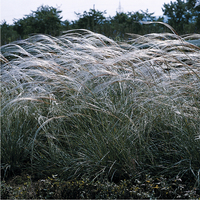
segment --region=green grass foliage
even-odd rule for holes
[[[134,180],[149,173],[153,177],[165,176],[172,179],[178,176],[185,182],[195,187],[200,186],[200,62],[200,48],[188,42],[189,39],[200,39],[200,35],[189,35],[182,37],[175,34],[165,33],[161,34],[135,35],[127,42],[118,43],[102,35],[85,30],[71,30],[57,38],[45,35],[35,35],[27,39],[14,42],[1,47],[1,162],[2,178],[6,178],[26,171],[38,178],[57,174],[64,180],[87,178],[94,181],[99,180],[108,180],[116,183],[123,179]]]

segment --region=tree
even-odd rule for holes
[[[172,26],[178,33],[184,33],[186,32],[185,25],[188,25],[191,18],[192,17],[190,12],[188,12],[186,3],[185,2],[181,0],[177,0],[176,2],[172,2],[171,0],[170,4],[164,4],[164,8],[162,8],[162,9],[164,13],[168,18],[168,24]]]
[[[155,21],[155,17],[154,15],[153,17],[154,13],[149,13],[148,10],[148,8],[146,11],[142,11],[141,9],[141,13],[142,19],[141,21]],[[154,29],[155,24],[148,24],[150,25],[145,25],[141,27],[141,31],[139,31],[143,34],[146,34],[152,32]]]
[[[55,36],[60,34],[61,28],[61,20],[60,13],[63,11],[58,10],[55,8],[47,6],[41,6],[36,10],[38,11],[31,11],[33,12],[29,15],[26,15],[23,19],[17,20],[15,18],[14,24],[14,28],[17,32],[22,38],[26,37],[30,34],[34,33],[38,33],[49,34]]]
[[[187,6],[188,12],[190,12],[191,16],[192,16],[190,21],[191,25],[191,26],[195,27],[194,28],[193,32],[197,32],[200,33],[200,0],[187,0],[186,4]]]
[[[198,6],[200,6],[200,0],[197,0],[194,8]]]
[[[128,25],[130,28],[129,33],[135,33],[137,34],[141,32],[142,28],[142,24],[138,22],[143,21],[144,17],[144,14],[141,13],[137,11],[138,12],[129,12],[128,15],[129,16],[128,21]]]
[[[60,13],[63,11],[58,10],[55,8],[47,6],[42,6],[37,9],[38,10],[33,12],[33,17],[35,18],[36,22],[37,31],[40,33],[42,33],[54,35],[58,35],[60,34],[59,32],[61,29],[61,21],[62,17],[60,17]]]
[[[79,18],[79,20],[73,23],[75,23],[77,27],[78,28],[88,29],[96,32],[99,32],[99,30],[103,24],[105,20],[105,18],[104,14],[106,14],[106,11],[102,12],[94,9],[90,9],[90,11],[89,12],[85,11],[84,10],[83,14],[77,13],[76,14]]]
[[[4,45],[13,41],[14,40],[16,40],[18,36],[16,31],[13,30],[13,26],[10,26],[10,25],[5,22],[7,21],[3,21],[1,25],[1,45]]]
[[[71,24],[68,20],[64,20],[66,21],[61,22],[63,32],[64,31],[72,29],[71,28]]]
[[[114,36],[116,39],[120,38],[124,38],[124,34],[127,32],[128,26],[128,18],[129,18],[127,14],[122,12],[118,13],[118,11],[115,16],[112,18],[111,19],[111,27],[113,28],[113,32]]]

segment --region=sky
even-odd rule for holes
[[[13,24],[13,19],[22,19],[26,15],[32,14],[32,11],[36,11],[38,7],[42,5],[46,5],[51,6],[57,8],[62,11],[61,16],[63,17],[61,21],[67,20],[71,21],[73,20],[77,20],[78,18],[75,13],[81,13],[81,15],[84,11],[88,11],[94,8],[97,10],[102,11],[106,10],[107,14],[105,15],[106,17],[111,16],[115,16],[117,10],[119,13],[119,5],[121,5],[121,11],[126,12],[134,12],[142,10],[145,11],[148,9],[148,12],[153,13],[154,11],[154,16],[163,16],[162,8],[165,3],[170,3],[170,1],[176,1],[174,0],[0,0],[1,15],[0,22],[4,20],[9,24]]]

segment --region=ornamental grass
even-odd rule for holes
[[[92,181],[107,180],[114,183],[118,183],[122,180],[135,180],[149,174],[154,178],[164,176],[169,180],[180,177],[183,182],[193,187],[199,187],[200,181],[200,49],[197,45],[190,43],[190,39],[199,40],[200,34],[179,36],[175,33],[170,33],[139,35],[130,34],[131,39],[123,42],[116,42],[100,34],[83,29],[66,31],[62,36],[56,37],[41,34],[32,36],[27,39],[14,42],[1,47],[1,162],[2,178],[7,178],[25,171],[36,178],[57,174],[62,180],[69,181],[75,179],[79,180],[87,178]]]

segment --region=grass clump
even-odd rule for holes
[[[30,173],[37,179],[57,173],[64,181],[88,179],[92,181],[107,180],[114,184],[118,183],[122,180],[135,180],[149,174],[153,177],[164,176],[167,180],[171,180],[178,176],[189,187],[199,187],[200,181],[199,175],[200,169],[200,103],[200,51],[199,47],[189,43],[182,37],[172,34],[150,34],[143,36],[134,36],[134,39],[126,43],[117,43],[102,35],[84,30],[77,30],[68,32],[57,38],[44,35],[36,35],[24,40],[15,42],[1,47],[1,96],[1,132],[2,174],[4,179],[19,174],[23,171]],[[192,38],[199,39],[200,35],[195,34]]]

